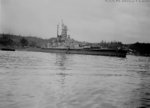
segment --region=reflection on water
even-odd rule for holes
[[[55,65],[58,66],[59,69],[62,70],[66,70],[67,65],[66,67],[67,64],[66,64],[68,57],[67,59],[66,54],[56,54],[56,61]]]
[[[30,52],[19,52],[0,52],[0,108],[149,108],[150,106],[150,58],[146,57],[131,56],[127,56],[127,58],[121,58],[100,56],[80,55],[73,55],[44,53]]]

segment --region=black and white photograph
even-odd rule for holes
[[[0,108],[150,108],[150,0],[0,0]]]

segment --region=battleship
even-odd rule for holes
[[[111,56],[122,57],[126,57],[127,51],[122,49],[116,49],[102,48],[98,47],[100,48],[93,47],[89,45],[84,44],[86,43],[75,41],[74,39],[70,38],[70,35],[68,35],[68,28],[63,22],[63,20],[61,26],[59,25],[57,25],[57,37],[50,42],[49,41],[45,47],[40,49],[40,51],[45,52],[54,53],[58,53],[75,54],[79,54],[90,55],[94,55]],[[60,29],[61,31],[59,34]],[[37,50],[38,52],[38,49]]]
[[[57,26],[57,36],[58,37],[54,38],[48,42],[41,48],[27,48],[22,50],[31,51],[42,52],[53,53],[57,53],[74,54],[91,55],[95,55],[108,56],[125,57],[126,57],[127,51],[122,49],[114,49],[98,47],[95,47],[91,45],[86,43],[87,42],[80,42],[75,40],[70,37],[70,35],[68,35],[68,28],[63,22],[62,20],[61,25],[62,26],[58,25]]]

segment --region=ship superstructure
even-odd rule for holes
[[[61,29],[61,34],[59,34],[59,29],[60,25],[57,25],[57,37],[60,42],[64,42],[69,38],[70,38],[67,33],[68,32],[68,28],[63,22],[62,20]]]
[[[53,40],[48,43],[47,44],[47,48],[79,48],[79,43],[73,39],[70,38],[70,35],[68,35],[68,29],[67,25],[64,24],[62,20],[61,22],[61,26],[59,23],[57,26],[57,37],[53,39]]]

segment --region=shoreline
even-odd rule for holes
[[[76,53],[69,53],[62,51],[63,52],[60,51],[56,51],[58,52],[54,51],[50,51],[49,48],[39,48],[33,47],[35,48],[31,47],[24,48],[18,47],[13,48],[15,47],[0,47],[0,50],[3,51],[23,51],[38,52],[53,53],[59,53],[74,54],[78,54]],[[138,53],[133,53],[127,52],[126,55],[142,56],[146,57],[150,57],[150,54],[141,54],[137,52]],[[81,53],[79,54],[88,55],[99,55],[97,54],[85,54]],[[106,56],[114,56],[110,54],[111,55],[100,54]],[[76,50],[78,49],[74,49],[72,50]],[[58,50],[60,50],[59,48]],[[65,50],[67,50],[66,48]]]

